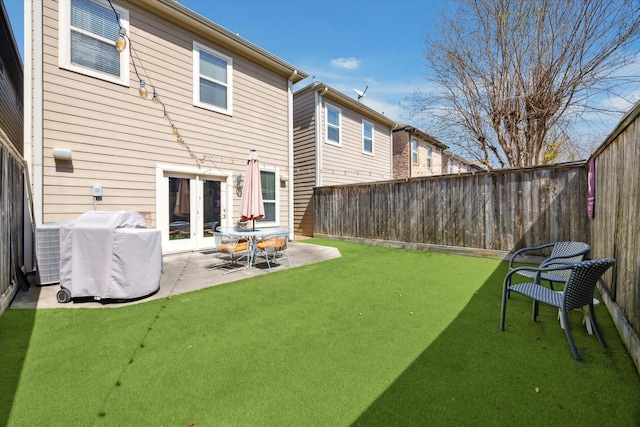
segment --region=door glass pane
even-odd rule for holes
[[[216,226],[220,224],[221,216],[220,181],[203,181],[203,216],[204,214],[203,223],[203,237],[212,237]]]
[[[169,236],[170,240],[183,239],[188,239],[191,237],[190,232],[190,180],[185,178],[175,178],[169,177]]]

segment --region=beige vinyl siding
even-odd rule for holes
[[[316,168],[317,164],[315,134],[316,130],[315,121],[315,91],[309,91],[294,98],[294,188],[294,231],[295,235],[313,236],[313,221],[314,217],[313,206],[313,189],[316,185]]]
[[[322,164],[321,168],[322,180],[322,185],[336,185],[384,180],[391,179],[391,144],[390,129],[369,118],[363,116],[344,106],[337,105],[342,111],[342,124],[341,128],[342,138],[341,147],[325,143],[325,133],[323,128]],[[374,156],[362,153],[362,121],[363,117],[374,124]],[[323,107],[323,126],[326,126],[325,110]],[[329,101],[329,105],[336,105],[334,101]]]
[[[122,0],[119,5],[129,10],[130,34],[135,52],[142,63],[136,62],[150,92],[149,100],[143,101],[138,95],[138,81],[132,65],[130,69],[130,88],[58,68],[58,2],[44,2],[44,72],[43,223],[74,219],[80,214],[93,208],[92,184],[102,184],[104,193],[97,209],[112,210],[126,209],[150,213],[155,227],[155,208],[156,163],[196,167],[187,150],[177,144],[169,123],[163,116],[162,105],[151,103],[152,85],[156,86],[159,95],[182,136],[193,152],[213,157],[213,162],[206,162],[201,168],[230,171],[235,175],[244,171],[249,150],[256,149],[262,165],[268,169],[279,168],[279,173],[285,175],[288,168],[287,78],[268,70],[189,31]],[[194,40],[233,59],[233,115],[229,116],[193,106],[192,48]],[[66,148],[72,151],[72,168],[62,168],[52,158],[52,148]],[[287,224],[287,190],[280,188],[279,222]],[[234,193],[233,217],[238,218],[239,200]]]
[[[442,151],[419,139],[415,139],[418,141],[418,164],[412,166],[412,177],[424,176],[441,175],[443,168],[443,155]],[[432,152],[431,168],[427,166],[427,148],[431,146]]]
[[[305,235],[312,235],[314,218],[313,189],[317,186],[346,184],[386,180],[391,179],[392,159],[391,121],[365,106],[319,82],[315,82],[294,93],[294,162],[295,166],[294,197],[294,221],[296,234]],[[326,107],[327,103],[341,111],[341,145],[326,143]],[[374,125],[373,155],[363,153],[363,119]],[[319,168],[321,176],[316,175]]]

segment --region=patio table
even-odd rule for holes
[[[251,250],[250,251],[249,264],[250,268],[254,262],[256,250],[256,244],[259,237],[263,237],[287,230],[289,230],[282,227],[278,228],[262,229],[238,229],[230,227],[220,227],[221,232],[228,235],[235,237],[245,237],[250,239]]]

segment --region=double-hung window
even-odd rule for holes
[[[431,168],[432,162],[432,147],[428,146],[427,149],[427,159],[426,157],[427,163],[427,167],[430,168]]]
[[[326,142],[336,145],[341,145],[341,110],[327,104],[326,107]]]
[[[129,28],[129,11],[114,5],[113,9],[107,1],[101,0],[71,0],[59,2],[59,66],[63,68],[101,79],[129,86],[129,49],[119,53],[114,45],[121,26],[127,33]]]
[[[232,58],[208,48],[194,41],[193,46],[193,61],[194,65],[193,74],[193,83],[194,105],[214,111],[230,115],[232,114],[232,68],[233,70]]]
[[[264,222],[276,222],[277,205],[276,184],[276,171],[261,170],[260,174],[262,189],[263,204],[265,213],[265,217],[261,220]]]
[[[373,154],[374,140],[374,125],[367,121],[363,120],[362,124],[363,140],[363,144],[362,149],[363,153],[368,154]]]
[[[417,165],[418,163],[418,144],[417,140],[412,140],[411,144],[412,156],[412,163]]]

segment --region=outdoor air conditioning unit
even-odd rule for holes
[[[61,222],[57,223],[42,224],[36,227],[35,235],[36,269],[36,283],[39,285],[46,285],[59,283],[60,257],[60,226],[72,224],[74,222]]]

